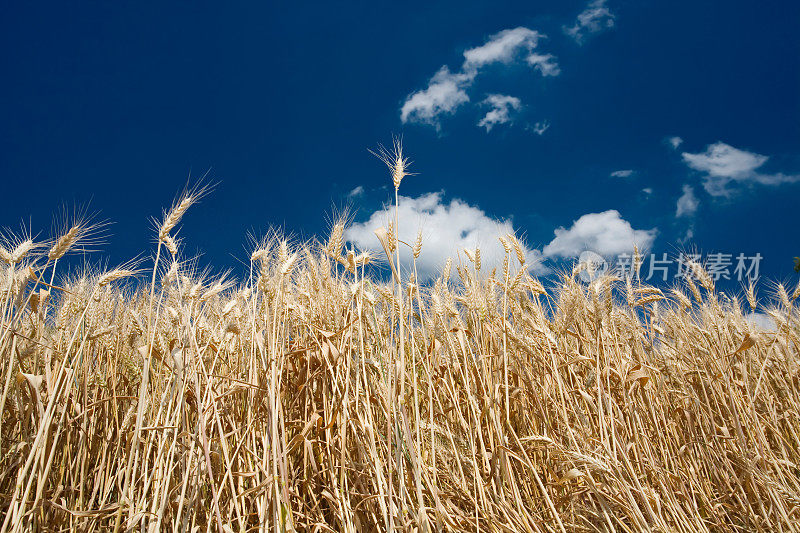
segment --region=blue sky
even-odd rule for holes
[[[432,272],[453,246],[479,246],[490,261],[498,253],[491,232],[513,230],[525,236],[529,260],[542,272],[588,249],[613,258],[635,240],[658,255],[686,249],[732,254],[731,275],[737,254],[761,254],[760,273],[774,280],[792,280],[792,257],[800,254],[797,220],[800,188],[800,5],[795,2],[671,2],[606,0],[533,2],[273,3],[32,3],[7,7],[0,23],[0,173],[7,198],[0,225],[17,230],[22,222],[46,235],[60,205],[87,204],[113,223],[98,261],[121,262],[153,246],[152,217],[158,217],[190,175],[198,177],[209,171],[216,191],[188,214],[182,232],[188,253],[217,268],[233,267],[246,256],[247,232],[262,234],[275,225],[302,238],[324,233],[333,209],[352,206],[356,224],[348,234],[359,247],[377,246],[370,234],[391,194],[387,170],[366,150],[401,134],[415,174],[401,185],[405,219],[401,234],[412,237],[423,225],[425,268]]]

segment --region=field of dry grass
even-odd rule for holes
[[[239,282],[197,275],[173,238],[183,214],[205,191],[187,190],[159,222],[155,262],[68,276],[67,254],[92,238],[92,223],[77,218],[49,242],[7,241],[2,249],[0,314],[0,531],[559,531],[794,531],[800,529],[800,381],[798,291],[776,286],[773,298],[755,302],[756,293],[745,290],[741,301],[720,295],[700,265],[694,265],[695,280],[669,293],[633,280],[605,276],[585,285],[568,273],[546,287],[529,275],[516,238],[501,235],[507,260],[490,272],[473,250],[464,265],[448,264],[439,279],[423,285],[399,267],[399,253],[411,258],[425,252],[419,243],[399,243],[390,227],[376,233],[386,253],[379,257],[347,249],[341,224],[335,224],[328,242],[291,244],[275,235],[252,252],[250,278]],[[756,330],[744,315],[758,303],[777,323],[775,331]],[[387,152],[396,191],[405,174],[405,160]],[[393,264],[386,283],[373,271],[376,261]]]

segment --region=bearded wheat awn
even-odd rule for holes
[[[32,240],[28,239],[19,244],[11,253],[10,263],[15,264],[19,263],[23,259],[36,247]]]
[[[403,155],[402,139],[398,137],[394,137],[392,144],[392,148],[388,149],[380,145],[376,151],[369,151],[386,164],[390,171],[396,193],[404,177],[411,175],[407,170],[410,164],[410,160]]]
[[[334,259],[338,259],[341,256],[344,242],[343,238],[344,226],[343,222],[339,221],[334,224],[330,235],[327,247],[327,252],[330,257]]]
[[[163,239],[164,244],[167,249],[174,258],[178,255],[178,245],[175,239],[171,235],[166,235]]]
[[[421,253],[423,241],[423,236],[422,229],[420,228],[417,235],[416,239],[412,247],[412,255],[415,260],[418,259]]]
[[[86,229],[79,223],[72,226],[66,233],[61,236],[51,248],[48,254],[48,260],[55,261],[63,257],[69,250],[79,239],[81,235],[86,232]]]
[[[203,183],[202,178],[194,187],[185,189],[173,205],[171,209],[164,214],[163,219],[160,225],[158,235],[160,241],[165,241],[173,229],[180,221],[185,213],[190,207],[198,202],[210,192],[214,185]]]
[[[98,286],[103,287],[117,280],[137,275],[135,271],[121,268],[122,269],[116,269],[106,273],[101,276],[98,281]]]
[[[89,212],[86,208],[78,208],[74,213],[70,214],[65,210],[58,216],[59,237],[54,240],[47,254],[48,261],[58,261],[76,247],[80,247],[81,251],[90,251],[90,247],[102,245],[103,232],[108,222],[97,219],[97,214]]]

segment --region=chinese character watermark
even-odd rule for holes
[[[761,261],[764,257],[759,253],[749,255],[742,253],[736,254],[717,252],[708,254],[704,257],[700,254],[681,254],[676,257],[670,257],[665,253],[642,256],[639,265],[632,254],[623,253],[609,260],[592,251],[586,251],[579,256],[578,273],[581,280],[587,283],[608,272],[623,278],[634,277],[637,273],[643,281],[666,282],[671,278],[676,279],[688,278],[697,279],[692,265],[701,265],[714,281],[731,280],[754,283],[759,279]]]

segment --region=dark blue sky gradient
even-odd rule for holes
[[[189,253],[203,252],[201,263],[224,269],[244,257],[247,231],[262,235],[271,224],[305,237],[324,232],[333,207],[347,205],[346,192],[361,184],[370,192],[355,206],[360,220],[388,199],[386,170],[366,151],[400,132],[418,175],[404,180],[401,193],[411,196],[442,190],[499,218],[511,218],[535,248],[549,243],[557,226],[568,226],[582,214],[616,209],[637,229],[659,228],[656,251],[673,252],[687,225],[675,219],[675,203],[685,182],[695,185],[701,205],[696,217],[693,243],[704,251],[762,253],[762,272],[777,280],[792,279],[792,257],[800,254],[798,223],[800,183],[748,189],[729,199],[712,199],[699,186],[699,179],[663,141],[674,134],[685,139],[681,148],[694,153],[717,141],[771,157],[763,170],[797,175],[800,170],[800,3],[792,2],[609,1],[617,26],[578,45],[561,31],[586,6],[586,2],[371,2],[277,3],[145,2],[17,3],[6,5],[0,23],[0,177],[5,200],[0,225],[16,229],[22,220],[46,234],[60,204],[86,204],[114,223],[99,261],[120,262],[151,248],[155,236],[148,218],[158,216],[191,175],[209,174],[219,184],[213,194],[188,213],[182,232]],[[549,120],[551,128],[541,137],[514,125],[487,132],[474,126],[480,112],[469,108],[443,120],[441,130],[400,122],[399,109],[407,94],[423,88],[439,66],[461,67],[462,52],[502,29],[525,26],[549,35],[539,48],[557,56],[562,75],[545,79],[521,65],[487,71],[472,88],[475,95],[496,92],[522,97],[527,121]],[[635,168],[637,175],[627,180],[610,178],[610,171]],[[653,188],[649,200],[640,190]]]

